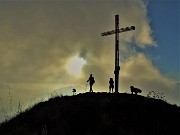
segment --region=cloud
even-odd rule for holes
[[[148,92],[153,91],[155,91],[161,93],[165,93],[167,99],[172,103],[177,103],[179,100],[179,93],[178,89],[176,85],[176,81],[170,79],[164,75],[153,65],[152,61],[143,54],[141,53],[137,53],[132,56],[131,56],[122,64],[121,73],[120,85],[121,83],[122,87],[120,88],[124,88],[126,91],[132,85],[134,86],[142,89],[145,96]]]
[[[1,16],[2,18],[0,38],[1,45],[0,58],[1,63],[0,69],[1,73],[0,74],[4,81],[9,82],[42,82],[46,80],[52,82],[53,80],[47,78],[54,77],[54,81],[57,80],[57,74],[62,74],[63,77],[67,75],[64,66],[69,59],[75,54],[77,53],[89,62],[89,66],[94,65],[97,70],[102,68],[98,61],[94,59],[104,58],[107,52],[112,58],[114,48],[112,36],[110,37],[101,37],[100,33],[104,31],[114,29],[114,13],[120,13],[120,25],[123,27],[133,25],[135,25],[137,29],[133,35],[131,32],[122,34],[122,46],[126,46],[126,42],[132,42],[133,36],[138,45],[144,47],[153,43],[153,39],[151,36],[151,30],[146,15],[146,9],[144,6],[143,1],[136,0],[134,1],[120,2],[122,1],[114,2],[110,2],[108,1],[103,3],[99,1],[87,2],[88,1],[80,2],[30,2],[16,2],[14,3],[2,2],[3,6]]]

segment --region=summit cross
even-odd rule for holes
[[[101,33],[101,36],[105,36],[115,34],[115,68],[114,72],[115,76],[115,93],[118,93],[119,79],[119,72],[120,68],[119,61],[119,33],[130,31],[135,30],[135,26],[128,27],[119,29],[119,15],[117,15],[119,14],[115,15],[115,30],[105,32]]]

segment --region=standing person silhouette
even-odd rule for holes
[[[92,75],[91,73],[90,76],[88,80],[86,81],[89,82],[90,88],[90,92],[93,92],[92,87],[92,86],[95,82],[94,77]]]
[[[110,78],[109,83],[109,93],[111,93],[111,89],[113,94],[114,84],[113,78]]]

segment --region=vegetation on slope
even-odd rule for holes
[[[86,93],[84,94],[79,94],[75,96],[68,96],[56,97],[47,101],[39,103],[30,109],[23,112],[9,121],[1,124],[0,129],[0,134],[3,135],[107,135],[171,135],[175,134],[179,132],[180,108],[175,105],[171,105],[159,99],[148,98],[141,96],[129,94],[121,93],[123,94],[101,93]]]

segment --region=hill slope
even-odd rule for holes
[[[161,100],[154,99],[148,98],[142,96],[127,94],[92,93],[86,93],[72,96],[57,97],[48,101],[39,103],[29,110],[20,114],[8,122],[4,123],[0,126],[0,134],[3,135],[69,135],[101,135],[105,134],[110,135],[171,135],[179,133],[180,108],[174,105],[171,105]]]

